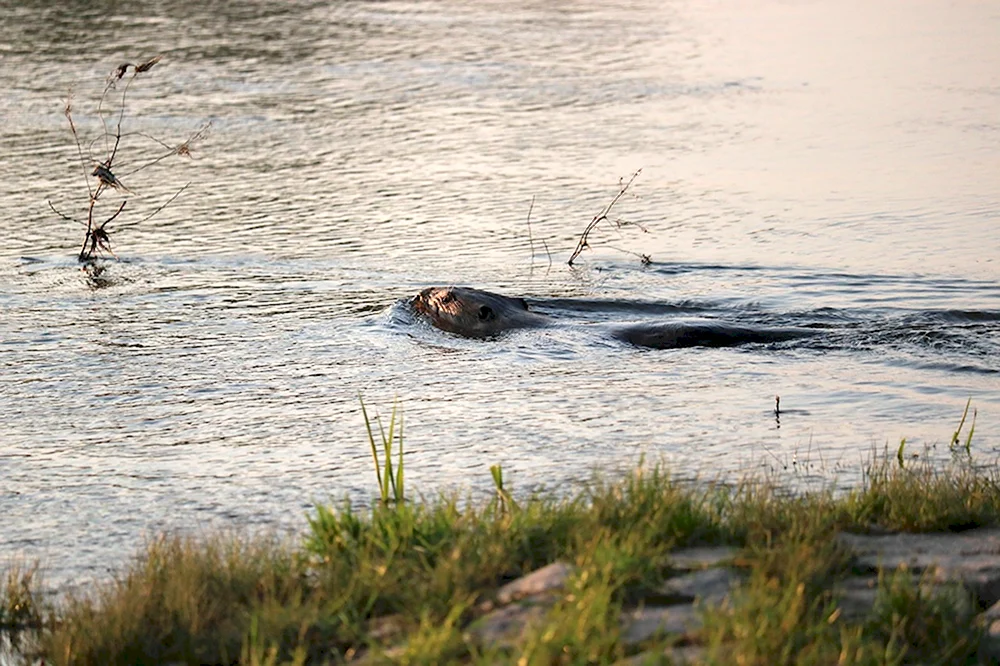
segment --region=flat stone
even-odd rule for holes
[[[1000,640],[996,639],[991,634],[982,639],[980,643],[979,656],[981,664],[993,664],[1000,663]]]
[[[990,660],[993,662],[1000,661],[1000,602],[997,602],[980,615],[985,630],[985,634],[980,646],[980,656],[985,660]]]
[[[719,566],[728,563],[738,555],[739,549],[727,546],[718,546],[716,547],[695,547],[682,549],[669,553],[670,566],[676,569],[691,570],[705,569]]]
[[[867,618],[874,608],[878,592],[878,578],[874,576],[865,576],[863,577],[850,577],[838,583],[834,589],[837,598],[838,608],[841,612],[840,619],[849,622],[858,622]]]
[[[850,622],[861,622],[867,619],[878,609],[879,583],[877,576],[848,577],[834,586],[840,612],[839,619]],[[935,597],[950,604],[958,617],[972,618],[975,614],[974,603],[961,583],[952,581],[940,582],[922,580],[917,574],[907,572],[913,585],[919,588],[920,593],[923,598]],[[888,573],[890,577],[898,574]]]
[[[981,617],[987,624],[987,626],[992,626],[992,624],[1000,622],[1000,600],[982,613]],[[999,636],[1000,634],[1000,624],[997,624],[997,630]]]
[[[664,650],[649,650],[616,662],[613,666],[643,666],[663,663],[665,657],[672,666],[692,666],[703,663],[706,651],[705,647],[692,645],[679,647],[669,647]]]
[[[404,628],[402,615],[398,614],[391,615],[373,618],[368,622],[367,632],[370,639],[378,643],[383,643],[392,638],[403,633]]]
[[[980,617],[983,621],[983,625],[986,629],[986,634],[990,641],[994,643],[1000,648],[1000,600],[987,609]]]
[[[399,644],[386,649],[380,649],[362,650],[351,655],[350,650],[345,656],[346,661],[357,666],[383,666],[387,663],[395,663],[404,656],[408,648],[407,644]]]
[[[539,623],[545,616],[554,601],[554,596],[549,603],[534,603],[530,601],[503,606],[494,610],[472,623],[468,629],[467,636],[478,644],[490,647],[512,647],[525,635],[526,631],[531,625]]]
[[[657,636],[673,634],[686,637],[701,627],[701,617],[691,604],[681,604],[661,607],[648,606],[622,612],[620,623],[622,627],[622,641],[628,645],[635,645]]]
[[[741,575],[732,569],[723,567],[706,569],[668,579],[658,591],[658,593],[673,600],[682,601],[691,601],[698,599],[709,605],[718,606],[728,597],[733,587],[740,583],[742,579]]]
[[[892,570],[904,565],[918,573],[927,571],[936,582],[960,582],[970,589],[977,597],[982,605],[991,605],[1000,600],[1000,528],[981,528],[959,533],[860,535],[844,533],[838,535],[839,541],[855,553],[858,565],[870,571],[877,571],[879,567]]]
[[[561,589],[565,586],[567,580],[574,570],[572,566],[563,562],[555,562],[532,572],[501,587],[496,594],[497,603],[504,605],[525,597],[534,596]]]

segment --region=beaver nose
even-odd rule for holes
[[[427,290],[423,290],[412,297],[410,301],[410,305],[415,308],[419,310],[426,308],[428,304],[427,297]]]

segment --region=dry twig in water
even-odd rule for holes
[[[623,178],[619,182],[619,191],[609,203],[591,220],[582,233],[575,249],[567,262],[571,267],[583,250],[591,247],[589,236],[601,222],[609,222],[618,230],[627,225],[636,226],[644,232],[648,231],[639,224],[621,219],[610,220],[609,215],[612,209],[627,192],[643,169],[639,168],[626,183]],[[651,256],[624,250],[620,250],[639,257],[644,265],[651,263]]]
[[[529,208],[526,221],[528,230],[529,244],[531,251],[531,263],[530,270],[533,271],[535,252],[534,243],[531,225],[531,214],[533,210],[533,206],[536,198],[533,195]],[[546,252],[548,260],[548,265],[547,270],[551,269],[552,261],[551,254],[544,238],[540,240]]]
[[[160,60],[160,55],[140,63],[122,63],[110,74],[98,103],[97,112],[101,119],[104,132],[89,143],[86,152],[73,118],[72,100],[68,98],[64,111],[72,133],[88,189],[87,222],[82,222],[60,211],[48,200],[48,206],[59,216],[67,220],[78,222],[86,227],[85,237],[78,257],[80,262],[92,262],[104,254],[117,258],[111,246],[109,223],[115,220],[123,211],[133,190],[126,186],[116,172],[122,165],[117,160],[123,137],[136,136],[151,140],[164,148],[165,152],[148,159],[128,170],[125,175],[131,175],[156,164],[174,155],[191,157],[191,144],[205,136],[210,127],[210,123],[204,125],[180,144],[172,146],[157,138],[142,132],[122,134],[122,125],[126,115],[126,101],[128,92],[136,77],[152,69]],[[109,190],[113,190],[123,197],[114,213],[101,222],[95,222],[95,209],[100,199]],[[119,82],[132,70],[122,89],[116,124],[113,131],[109,127],[104,105],[111,91],[116,90]],[[161,205],[143,218],[125,226],[132,226],[150,219],[177,198],[191,183],[186,183]],[[105,153],[98,159],[93,154],[94,143],[104,142]],[[91,184],[90,177],[97,177],[96,187]]]

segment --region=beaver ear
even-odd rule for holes
[[[492,320],[495,316],[493,309],[488,306],[484,305],[479,308],[478,315],[479,321],[487,321]]]
[[[523,298],[517,298],[516,300],[524,310],[529,310],[528,305],[525,299]]]

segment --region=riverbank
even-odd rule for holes
[[[284,664],[330,663],[473,664],[629,663],[820,664],[995,663],[997,647],[990,628],[1000,608],[1000,474],[972,466],[957,452],[953,463],[938,466],[884,454],[868,464],[860,488],[850,493],[816,492],[792,496],[767,479],[749,479],[737,485],[680,483],[658,467],[641,468],[621,479],[595,481],[575,494],[515,499],[494,467],[495,497],[480,505],[453,497],[413,501],[404,497],[404,474],[383,460],[377,469],[380,494],[372,509],[320,506],[309,516],[309,530],[300,541],[219,536],[199,540],[166,535],[151,541],[116,580],[50,607],[38,599],[33,569],[11,569],[5,577],[0,621],[7,629],[31,628],[34,638],[19,644],[51,664],[207,663]]]

